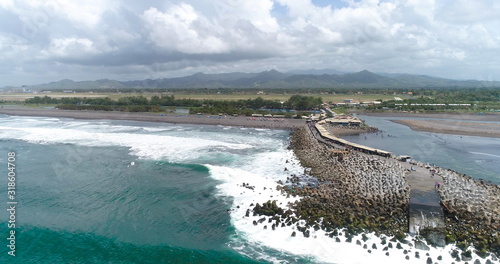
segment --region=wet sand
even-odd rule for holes
[[[20,106],[0,106],[0,114],[16,116],[59,117],[81,119],[98,119],[127,120],[153,122],[163,122],[177,124],[192,124],[211,125],[234,126],[238,127],[259,128],[275,129],[290,130],[296,127],[304,125],[305,121],[300,119],[282,118],[262,118],[250,119],[244,116],[220,118],[207,115],[203,115],[199,117],[196,115],[190,115],[168,114],[160,116],[158,113],[138,113],[128,112],[106,111],[87,111],[35,108]]]
[[[409,126],[412,130],[439,133],[476,136],[487,137],[500,137],[500,124],[496,123],[475,122],[467,121],[462,121],[458,120],[454,121],[434,120],[411,120],[407,119],[405,120],[390,120],[393,122],[404,125]]]
[[[483,121],[500,122],[500,113],[471,114],[465,113],[455,113],[457,114],[451,113],[414,113],[392,112],[375,113],[365,112],[357,112],[357,114],[362,115],[380,117],[401,117],[422,118],[445,119],[461,120],[476,121]]]

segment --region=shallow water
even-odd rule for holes
[[[451,169],[471,176],[477,179],[484,179],[500,185],[500,138],[495,138],[454,135],[414,131],[406,126],[389,121],[397,118],[362,116],[358,116],[367,122],[365,123],[378,128],[382,131],[378,133],[342,137],[347,140],[361,144],[389,151],[397,155],[409,155],[414,159],[425,163],[434,164],[444,168]]]

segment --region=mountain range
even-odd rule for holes
[[[87,89],[154,88],[165,88],[170,89],[185,88],[284,88],[380,88],[462,88],[500,87],[500,83],[496,81],[456,80],[421,75],[405,74],[378,74],[365,70],[353,73],[345,73],[327,69],[321,70],[298,71],[285,73],[274,70],[265,71],[258,73],[244,73],[240,72],[213,74],[198,73],[183,77],[138,80],[132,81],[120,81],[105,79],[90,81],[81,81],[77,82],[67,79],[50,83],[28,86],[27,89],[34,90],[42,90],[63,89],[70,90]],[[4,87],[8,89],[13,87]]]

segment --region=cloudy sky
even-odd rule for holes
[[[327,68],[350,72],[366,69],[375,72],[422,74],[457,79],[500,80],[500,2],[496,0],[360,0],[183,0],[140,1],[132,0],[91,0],[83,1],[61,0],[0,0],[0,86],[44,83],[64,79],[72,79],[76,81],[101,79],[134,80],[176,77],[195,73],[254,72],[275,69],[283,72],[304,69],[322,69]]]

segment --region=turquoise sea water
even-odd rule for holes
[[[285,181],[292,174],[301,174],[303,170],[287,147],[288,131],[281,131],[214,126],[178,125],[142,122],[31,117],[17,117],[0,115],[0,165],[5,176],[0,176],[0,210],[0,251],[0,263],[401,263],[405,256],[401,251],[393,251],[388,258],[382,250],[370,252],[353,243],[337,242],[320,231],[311,230],[311,238],[291,237],[294,226],[280,227],[273,231],[252,223],[260,216],[245,217],[245,211],[254,204],[276,199],[282,208],[297,198],[283,196],[275,188],[277,180]],[[16,257],[8,256],[7,239],[8,235],[7,188],[7,154],[10,150],[16,152]],[[436,249],[434,260],[439,253],[447,260],[444,250]],[[255,186],[253,190],[244,187],[243,183]],[[366,243],[378,243],[377,237]]]
[[[67,119],[0,116],[0,167],[7,168],[7,152],[16,152],[16,201],[18,201],[16,213],[16,257],[9,256],[6,242],[0,253],[0,263],[250,263],[271,261],[275,258],[282,260],[308,259],[286,253],[281,253],[241,237],[231,222],[231,216],[234,199],[217,186],[225,181],[215,179],[215,170],[239,168],[251,175],[250,170],[258,164],[265,166],[260,169],[271,177],[276,170],[266,168],[268,162],[284,164],[286,156],[292,154],[285,149],[288,132],[224,127],[180,126],[166,124],[114,121],[83,121]],[[10,230],[7,225],[8,211],[1,210],[0,236],[4,242]],[[0,181],[0,196],[6,210],[7,206],[7,169]]]

